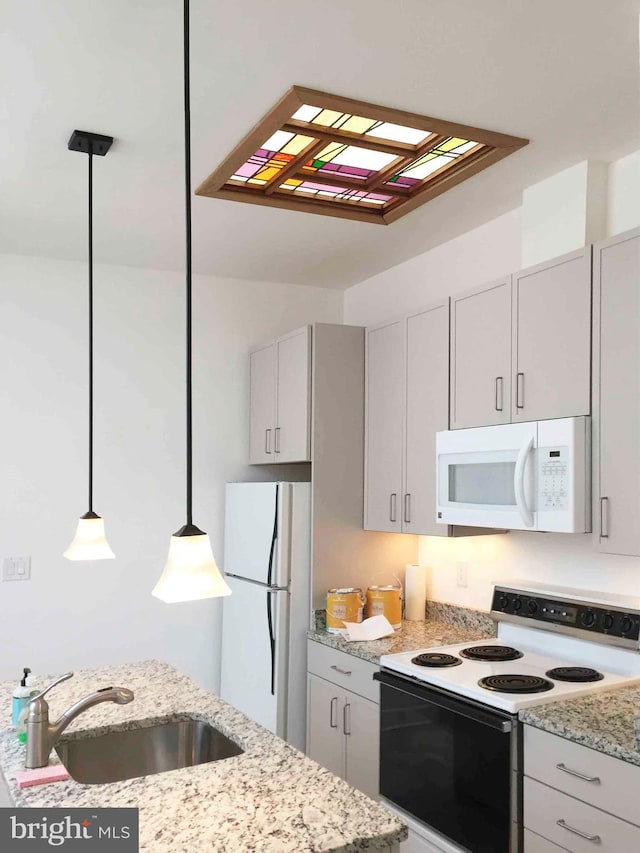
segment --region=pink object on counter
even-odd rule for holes
[[[20,788],[24,788],[56,781],[62,781],[70,778],[69,773],[63,765],[52,765],[45,767],[27,770],[16,773],[16,780]]]

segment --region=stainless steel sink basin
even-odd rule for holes
[[[221,760],[242,754],[243,750],[218,730],[203,721],[185,720],[158,724],[144,728],[113,732],[102,736],[73,739],[59,742],[55,750],[74,781],[85,784],[103,784]]]

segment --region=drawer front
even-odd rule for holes
[[[379,704],[379,683],[373,680],[373,674],[378,671],[378,667],[368,662],[356,657],[329,647],[317,642],[308,640],[308,658],[307,665],[308,671],[375,702]]]
[[[530,726],[524,726],[524,771],[526,775],[593,805],[640,827],[640,810],[638,806],[638,792],[640,788],[640,767],[628,763]]]
[[[526,828],[559,845],[572,853],[617,853],[640,850],[640,829],[624,821],[529,778],[524,779],[524,824]]]
[[[562,848],[555,844],[528,830],[524,830],[524,853],[561,853],[566,848]]]

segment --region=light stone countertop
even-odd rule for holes
[[[349,642],[339,634],[333,634],[323,630],[309,631],[307,635],[310,639],[378,665],[382,655],[456,644],[495,636],[495,624],[486,613],[439,603],[438,604],[432,603],[433,616],[421,621],[403,621],[401,627],[391,636],[377,640],[360,642]]]
[[[640,742],[637,737],[635,719],[640,713],[640,685],[635,685],[595,693],[583,697],[535,706],[520,712],[520,719],[525,723],[606,754],[640,766]]]
[[[209,722],[243,748],[244,754],[217,762],[104,785],[82,785],[72,780],[19,789],[14,778],[17,771],[24,769],[25,747],[18,742],[15,731],[8,725],[0,729],[0,767],[16,807],[140,807],[140,850],[152,853],[198,853],[203,850],[230,853],[354,853],[361,850],[384,851],[407,838],[406,828],[388,811],[167,664],[156,660],[81,672],[49,693],[51,720],[55,720],[74,701],[99,688],[112,685],[133,689],[135,701],[121,707],[107,701],[81,714],[64,733],[63,739],[90,731],[95,735],[119,729],[140,728],[155,722],[194,718]],[[13,682],[0,684],[0,721],[10,721]],[[60,763],[54,750],[50,763]]]

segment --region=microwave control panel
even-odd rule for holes
[[[538,449],[538,511],[569,510],[569,447],[543,447]]]

